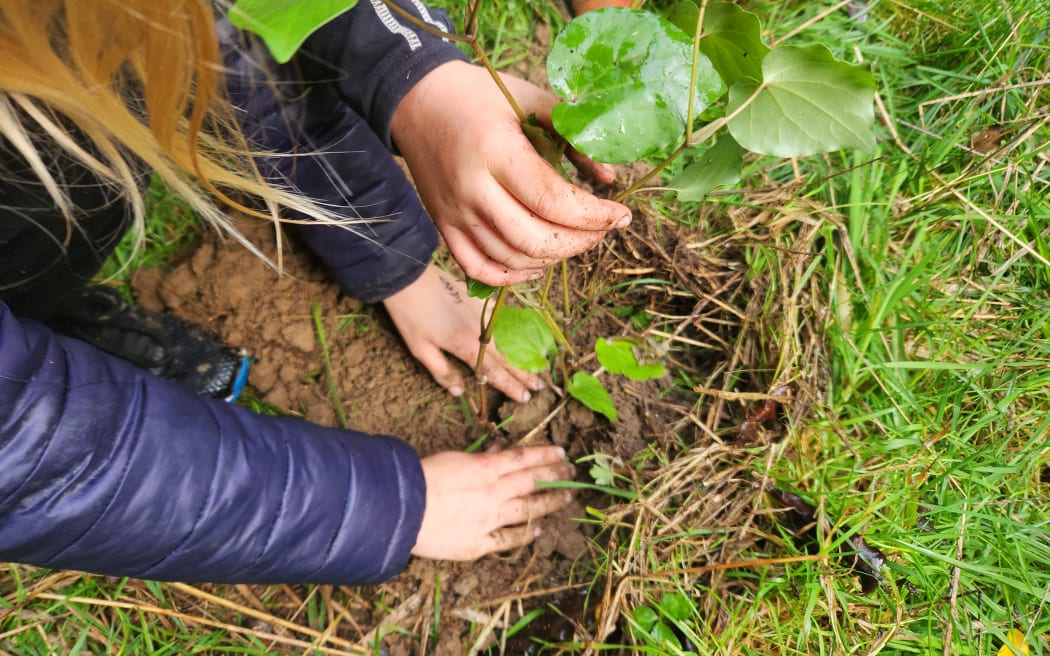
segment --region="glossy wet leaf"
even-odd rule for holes
[[[662,377],[665,373],[665,365],[661,362],[652,362],[640,361],[637,355],[641,341],[628,338],[599,338],[595,345],[595,351],[597,358],[603,367],[611,373],[625,376],[633,380],[646,380]]]
[[[466,283],[468,296],[478,298],[484,299],[489,297],[499,289],[499,287],[493,286],[467,277]]]
[[[229,19],[235,26],[252,32],[261,37],[275,59],[282,63],[287,62],[311,34],[331,20],[355,6],[358,0],[238,0],[229,11]]]
[[[620,8],[609,8],[584,14],[570,22],[557,37],[548,57],[547,68],[551,86],[565,100],[554,108],[552,118],[557,131],[579,151],[596,160],[617,163],[632,162],[671,145],[682,138],[686,126],[692,58],[692,42],[689,36],[665,19],[652,13]],[[725,91],[722,81],[706,56],[700,56],[693,114],[701,112]]]
[[[728,114],[744,105],[757,90],[757,95],[729,124],[729,131],[741,146],[754,152],[784,157],[802,156],[846,148],[869,150],[874,148],[873,121],[874,80],[866,70],[838,60],[822,44],[804,47],[780,46],[771,51],[762,62],[763,82],[740,78],[730,89]]]
[[[532,372],[543,371],[548,365],[548,358],[556,349],[555,340],[549,328],[539,313],[529,308],[504,307],[497,316],[493,330],[493,334],[498,350],[517,368]]]
[[[602,414],[612,422],[616,422],[619,417],[611,397],[598,379],[594,376],[585,372],[576,372],[570,380],[567,386],[567,392],[573,397],[595,412]]]
[[[715,188],[734,184],[741,179],[743,166],[742,149],[730,135],[725,134],[712,146],[686,166],[684,170],[669,181],[666,186],[677,192],[678,199],[685,201],[700,201]]]

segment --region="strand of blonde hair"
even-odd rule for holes
[[[124,196],[131,211],[136,247],[144,240],[145,202],[136,171],[143,165],[160,177],[172,192],[183,199],[202,220],[234,238],[265,260],[270,261],[232,224],[226,208],[276,222],[285,221],[289,209],[315,220],[353,229],[347,219],[301,195],[267,182],[255,165],[252,150],[241,133],[233,110],[223,94],[221,59],[211,4],[201,0],[3,0],[0,7],[0,134],[25,160],[69,223],[76,221],[75,210],[39,144],[43,137]],[[257,199],[265,210],[247,206],[234,197]],[[276,266],[281,267],[280,230]]]

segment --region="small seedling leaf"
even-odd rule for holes
[[[576,372],[567,385],[567,392],[573,397],[595,412],[602,414],[612,422],[616,422],[618,418],[617,412],[611,397],[596,377],[585,372]]]
[[[729,131],[741,146],[757,153],[785,157],[803,156],[845,148],[874,149],[874,80],[867,71],[836,59],[822,44],[802,47],[788,46],[777,47],[766,56],[762,63],[763,81],[740,78],[730,88],[728,113],[744,107],[729,123]]]
[[[229,19],[236,27],[253,32],[262,38],[275,60],[281,63],[289,61],[299,47],[319,28],[356,5],[358,0],[312,0],[306,3],[299,0],[238,0],[229,11]]]
[[[723,134],[716,143],[695,159],[681,172],[667,183],[667,187],[676,191],[678,199],[684,201],[700,201],[716,187],[731,185],[741,180],[743,163],[742,150],[730,134]]]
[[[653,609],[647,606],[638,606],[633,611],[632,616],[634,620],[643,631],[647,632],[659,621],[659,617]]]
[[[689,619],[693,614],[695,610],[695,606],[687,596],[681,593],[668,593],[663,596],[659,604],[659,608],[668,616],[673,619],[679,621],[684,621]]]
[[[596,160],[620,163],[632,162],[673,144],[685,133],[692,62],[692,42],[689,36],[665,19],[652,13],[622,8],[610,8],[584,14],[570,22],[557,37],[548,57],[547,69],[551,85],[565,101],[554,108],[552,116],[555,127],[577,150]],[[725,87],[706,55],[699,58],[693,111],[697,115],[724,93]]]
[[[669,644],[679,651],[682,649],[681,643],[673,628],[662,621],[657,621],[650,631],[650,635],[654,640],[657,646],[665,646]]]
[[[744,10],[734,3],[716,2],[708,5],[705,11],[699,48],[711,61],[714,67],[727,85],[745,77],[757,80],[762,80],[762,61],[770,50],[761,39],[761,22],[755,14]],[[695,33],[699,9],[696,3],[691,0],[684,0],[676,5],[670,16],[671,21],[692,37]]]
[[[608,464],[599,462],[592,465],[588,472],[591,477],[594,481],[596,485],[608,487],[612,486],[614,482],[614,476]]]
[[[493,330],[493,335],[499,350],[514,367],[532,372],[543,371],[548,365],[548,356],[556,350],[556,343],[549,327],[538,312],[530,308],[504,307],[497,316]]]
[[[625,376],[633,380],[639,381],[662,377],[666,373],[664,363],[641,362],[636,355],[636,349],[640,346],[639,341],[626,338],[599,338],[595,345],[595,352],[598,360],[605,369],[611,373]]]
[[[467,290],[468,296],[478,298],[484,299],[489,297],[500,288],[469,278],[467,280]]]

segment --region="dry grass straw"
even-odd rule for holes
[[[775,398],[789,427],[799,426],[820,402],[828,376],[822,331],[829,318],[828,283],[812,273],[824,235],[841,229],[837,217],[813,202],[794,199],[789,187],[745,195],[745,202],[721,217],[709,213],[700,220],[709,224],[700,233],[661,223],[658,216],[640,223],[621,247],[621,270],[629,271],[632,260],[656,263],[646,273],[688,290],[692,311],[649,309],[663,320],[646,332],[670,341],[674,349],[695,351],[694,344],[702,340],[708,367],[692,371],[703,381],[695,387],[700,396],[675,425],[662,427],[668,436],[694,436],[685,449],[669,455],[655,471],[633,471],[639,499],[604,510],[609,552],[601,590],[591,592],[598,597],[596,629],[584,640],[589,654],[629,624],[633,608],[654,604],[662,593],[687,589],[713,634],[729,621],[727,600],[740,595],[750,584],[730,574],[732,570],[777,567],[801,558],[754,558],[767,550],[770,509],[762,493],[767,481],[752,472],[770,470],[792,445],[784,441],[782,428],[761,431],[756,442],[738,439],[741,423],[756,402]],[[745,264],[744,250],[776,254],[765,262]],[[687,370],[691,364],[681,360],[674,365]]]
[[[178,583],[150,584],[140,581],[86,576],[73,572],[49,573],[29,567],[11,565],[18,570],[18,578],[33,581],[22,590],[4,594],[0,621],[19,616],[18,627],[0,634],[0,654],[6,646],[18,649],[20,632],[39,631],[52,653],[63,654],[73,651],[68,634],[53,630],[73,618],[87,627],[85,644],[90,654],[114,648],[114,636],[122,636],[128,621],[149,625],[161,643],[186,649],[210,643],[210,636],[221,635],[225,646],[240,644],[244,654],[318,654],[345,656],[371,653],[367,646],[379,626],[367,634],[351,611],[370,613],[371,607],[349,588],[310,586],[303,593],[289,586],[195,586]],[[318,624],[303,615],[312,595],[323,597],[324,619]],[[51,602],[45,611],[39,610],[40,601]],[[346,633],[363,637],[359,640],[346,639]],[[382,624],[388,624],[396,618],[387,617]],[[176,636],[185,640],[171,641]]]

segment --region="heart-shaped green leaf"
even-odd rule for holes
[[[637,606],[632,614],[633,618],[644,631],[648,632],[659,620],[659,616],[652,608],[645,606]]]
[[[710,60],[726,84],[730,85],[742,78],[762,79],[762,62],[770,50],[761,39],[761,22],[755,14],[745,11],[734,3],[718,2],[708,6],[704,15],[702,38],[699,43],[699,48]]]
[[[681,0],[673,5],[667,15],[669,21],[675,25],[690,37],[694,37],[696,32],[697,22],[699,15],[699,8],[694,0]]]
[[[724,133],[716,143],[695,159],[680,173],[667,182],[667,187],[677,191],[677,197],[684,201],[700,201],[712,190],[719,186],[734,184],[741,179],[743,162],[742,149],[730,135]]]
[[[532,372],[543,371],[548,365],[548,356],[556,350],[556,343],[549,327],[538,312],[529,308],[503,307],[496,318],[492,333],[498,349],[514,367]]]
[[[874,80],[867,71],[838,60],[822,44],[803,47],[783,46],[772,49],[762,63],[763,82],[742,78],[730,87],[728,114],[744,107],[729,123],[729,131],[741,146],[757,153],[785,157],[804,156],[843,148],[874,149],[873,121]]]
[[[639,341],[628,338],[599,338],[595,344],[595,353],[602,366],[611,373],[622,375],[634,380],[646,380],[663,376],[665,372],[665,367],[663,363],[642,362],[635,354],[635,350],[639,345]]]
[[[229,19],[237,27],[253,32],[262,38],[275,60],[282,63],[287,62],[308,37],[319,28],[356,5],[358,0],[238,0],[229,12]]]
[[[622,8],[609,8],[586,13],[570,22],[558,36],[548,58],[547,68],[551,86],[565,101],[554,108],[552,116],[555,127],[577,150],[596,160],[621,163],[634,161],[672,145],[684,135],[687,118],[692,59],[692,43],[690,37],[665,19],[654,14]],[[707,57],[700,55],[698,64],[694,114],[701,112],[724,92],[725,87]]]
[[[674,593],[668,593],[663,596],[659,604],[659,608],[671,618],[680,621],[686,621],[690,619],[696,611],[695,604],[684,594],[676,592]]]
[[[602,414],[612,422],[616,422],[618,417],[617,412],[611,397],[596,377],[585,372],[578,371],[571,378],[566,388],[568,393],[593,411]]]

